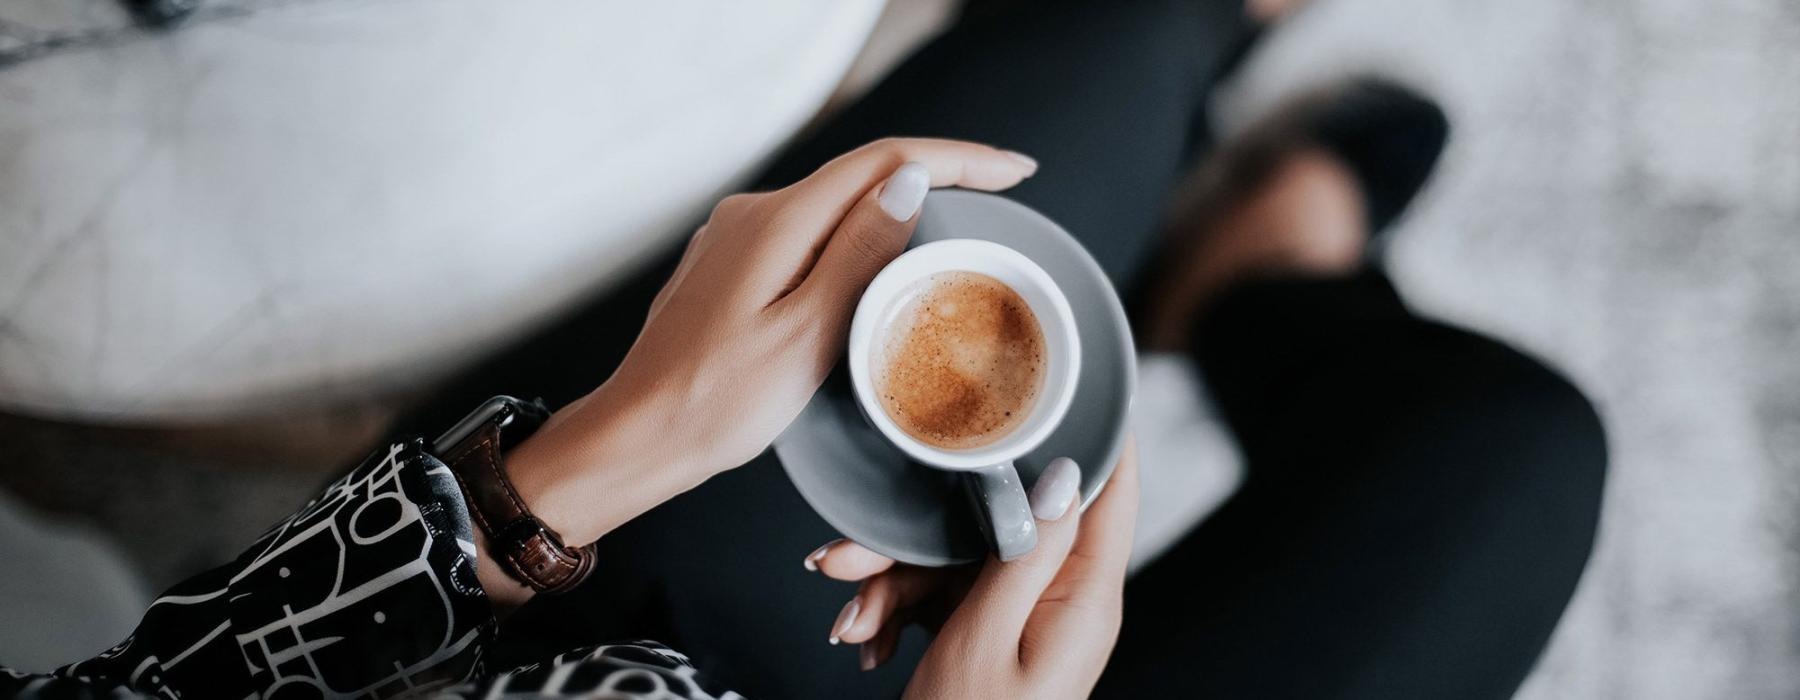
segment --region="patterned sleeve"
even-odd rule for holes
[[[483,673],[482,649],[494,637],[495,618],[475,575],[475,552],[469,515],[453,474],[415,439],[382,449],[260,538],[235,561],[182,582],[154,601],[131,636],[98,656],[39,676],[0,669],[0,697],[271,697],[460,695],[474,697],[603,695],[607,697],[706,698],[738,697],[703,685],[685,657],[653,643],[604,646],[570,652],[551,661],[492,676]]]

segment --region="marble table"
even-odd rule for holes
[[[558,312],[675,235],[816,112],[855,57],[885,3],[880,0],[631,3],[536,0],[206,0],[188,20],[165,32],[136,31],[113,0],[10,0],[0,7],[0,410],[97,422],[210,421],[366,398],[419,387]]]

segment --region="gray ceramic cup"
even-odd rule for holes
[[[797,492],[827,524],[846,537],[895,560],[919,566],[946,566],[979,561],[994,551],[968,501],[965,474],[922,466],[872,427],[850,385],[849,371],[841,363],[773,447]],[[1059,427],[1037,449],[1013,462],[1022,486],[1029,490],[1053,458],[1069,457],[1081,465],[1081,501],[1085,507],[1099,496],[1124,448],[1135,378],[1135,353],[1125,311],[1107,275],[1076,239],[1041,214],[999,195],[958,190],[935,190],[926,198],[910,248],[948,239],[974,238],[998,243],[1028,256],[1055,280],[1076,314],[1082,357],[1075,397]]]
[[[916,247],[895,259],[874,278],[859,301],[850,330],[847,361],[853,390],[865,419],[897,448],[923,466],[961,473],[977,513],[977,522],[1001,560],[1012,560],[1031,552],[1037,541],[1035,523],[1014,461],[1040,446],[1060,425],[1072,402],[1081,368],[1081,344],[1072,307],[1051,276],[1028,257],[999,243],[974,239],[947,239]],[[886,335],[908,321],[903,317],[910,301],[926,288],[935,275],[954,272],[978,273],[997,280],[1016,292],[1035,316],[1043,336],[1045,354],[1040,389],[1028,413],[1014,429],[979,447],[953,449],[930,445],[905,432],[880,404],[876,377]]]

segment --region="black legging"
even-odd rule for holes
[[[1244,448],[1249,473],[1240,492],[1128,585],[1122,637],[1097,695],[1128,697],[1154,692],[1216,697],[1506,697],[1521,683],[1561,614],[1587,558],[1597,518],[1605,460],[1602,430],[1588,402],[1560,376],[1496,342],[1411,315],[1382,276],[1372,272],[1350,280],[1258,284],[1237,290],[1196,323],[1197,361]],[[1157,242],[1162,204],[1184,168],[1203,147],[1204,100],[1214,76],[1250,37],[1238,1],[1018,2],[960,24],[913,56],[865,98],[789,148],[758,182],[764,188],[790,183],[835,155],[878,136],[905,135],[966,138],[1020,150],[1040,160],[1040,173],[1008,194],[1055,218],[1085,243],[1122,290],[1131,288]],[[601,569],[584,589],[562,598],[540,597],[509,621],[492,665],[523,662],[578,644],[625,638],[656,638],[690,654],[699,668],[752,697],[865,697],[898,694],[924,647],[923,635],[909,632],[891,664],[871,674],[857,672],[855,650],[825,645],[826,631],[854,587],[802,570],[801,557],[836,534],[802,501],[769,454],[641,516],[600,540]],[[428,433],[492,392],[539,395],[559,405],[603,381],[623,355],[674,260],[671,256],[570,319],[472,373],[405,426]]]

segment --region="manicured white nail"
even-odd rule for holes
[[[835,623],[828,641],[832,645],[839,645],[842,636],[848,632],[850,627],[855,621],[860,610],[860,595],[851,599],[842,610]]]
[[[1029,156],[1015,151],[1005,150],[1001,150],[1003,154],[1027,167],[1034,173],[1038,166],[1037,161]]]
[[[815,572],[819,570],[819,563],[833,546],[844,540],[840,538],[826,543],[807,555],[803,562],[803,566],[806,570]]]
[[[1080,472],[1076,463],[1071,459],[1064,457],[1053,460],[1039,477],[1028,497],[1033,516],[1040,520],[1055,521],[1064,516],[1070,509],[1076,498],[1080,480]]]
[[[884,184],[878,196],[878,202],[882,209],[897,221],[906,221],[911,219],[918,211],[930,187],[930,172],[922,165],[915,162],[908,162],[900,167]]]
[[[859,653],[861,670],[866,672],[874,669],[876,666],[875,642],[871,641],[860,645]]]

